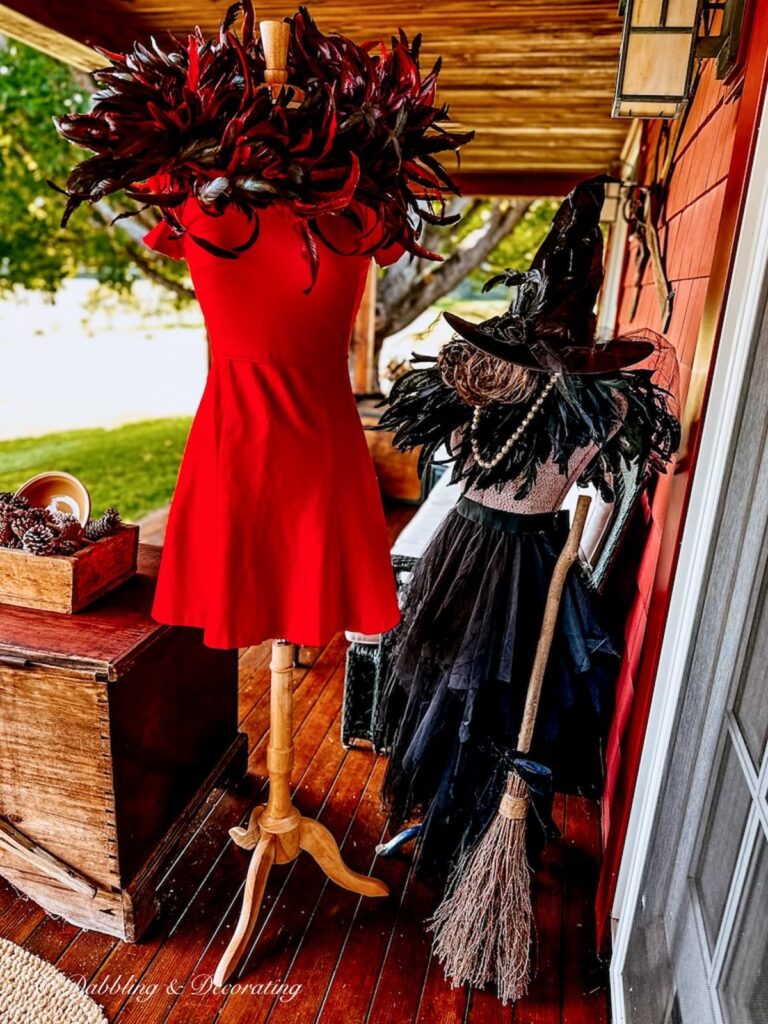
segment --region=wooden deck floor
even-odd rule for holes
[[[556,818],[564,836],[549,848],[535,884],[538,974],[525,1001],[503,1009],[492,994],[450,989],[433,959],[423,922],[432,905],[432,894],[410,874],[408,856],[375,862],[375,873],[390,885],[392,896],[385,900],[364,900],[328,884],[309,857],[272,871],[255,939],[245,964],[229,991],[211,990],[210,977],[234,927],[248,855],[230,842],[211,841],[219,823],[240,823],[264,788],[269,675],[267,644],[241,652],[240,724],[250,741],[249,773],[241,786],[214,801],[185,855],[204,867],[203,880],[192,893],[172,872],[160,887],[164,913],[143,941],[133,946],[96,933],[82,931],[50,916],[0,882],[0,934],[54,963],[71,977],[85,981],[114,1024],[315,1024],[588,1024],[604,1024],[608,1015],[604,973],[592,952],[592,905],[599,855],[597,805],[580,797],[557,797]],[[367,873],[374,863],[374,847],[387,828],[377,799],[385,761],[366,750],[345,750],[338,740],[346,642],[339,636],[297,672],[295,698],[296,764],[294,777],[297,803],[305,814],[316,816],[334,832],[351,867]]]

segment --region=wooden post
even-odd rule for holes
[[[287,59],[290,37],[290,26],[287,22],[279,20],[264,20],[259,23],[260,35],[265,59],[264,82],[263,87],[268,89],[274,101],[279,97],[283,89],[288,86]],[[304,96],[304,91],[291,84],[292,101],[289,105],[299,104]]]
[[[247,951],[255,926],[269,873],[274,863],[287,863],[295,859],[301,850],[308,852],[332,881],[353,892],[370,896],[388,896],[388,887],[377,879],[354,872],[345,865],[334,837],[323,825],[312,819],[301,816],[291,799],[290,779],[294,756],[293,731],[293,644],[277,639],[272,645],[270,711],[270,736],[267,755],[269,790],[267,803],[253,808],[247,828],[235,827],[229,831],[233,841],[243,848],[253,850],[248,870],[240,915],[235,931],[214,975],[214,984],[220,987],[224,985]]]
[[[356,394],[369,394],[378,390],[378,370],[375,357],[375,318],[377,275],[375,262],[371,261],[359,309],[354,323],[352,336],[353,388]]]
[[[270,790],[265,815],[268,819],[282,819],[291,812],[290,778],[294,759],[293,740],[293,698],[292,691],[293,645],[283,641],[275,641],[272,645],[270,711],[271,726],[267,756],[267,764],[270,781]]]

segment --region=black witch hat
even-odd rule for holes
[[[597,339],[597,320],[594,307],[603,281],[603,241],[599,221],[605,193],[605,183],[618,180],[609,176],[598,176],[580,183],[566,198],[555,215],[549,231],[526,272],[509,271],[487,281],[485,291],[501,281],[518,289],[509,311],[476,325],[448,312],[443,315],[456,333],[484,352],[527,368],[550,373],[607,375],[644,361],[656,350],[655,342],[637,335],[605,341]]]

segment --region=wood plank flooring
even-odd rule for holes
[[[203,882],[191,889],[173,869],[161,885],[162,915],[141,943],[130,945],[53,919],[0,880],[0,935],[27,947],[88,987],[113,1024],[459,1024],[603,1024],[609,1019],[604,970],[594,956],[592,907],[600,849],[597,805],[589,799],[558,795],[555,810],[563,838],[550,846],[535,882],[537,975],[525,1000],[503,1009],[492,993],[451,990],[430,954],[430,943],[422,925],[433,905],[431,892],[411,875],[408,855],[375,861],[374,846],[387,831],[378,796],[385,761],[364,749],[345,750],[338,741],[346,641],[337,636],[325,649],[304,651],[306,663],[296,673],[295,707],[296,761],[294,776],[296,800],[303,813],[319,817],[340,840],[345,858],[356,871],[373,871],[390,885],[392,895],[386,900],[365,900],[330,885],[308,856],[271,872],[260,920],[246,962],[228,990],[213,990],[210,978],[236,921],[248,855],[230,842],[213,841],[217,824],[243,822],[256,798],[264,792],[269,677],[267,644],[245,649],[240,656],[240,720],[250,742],[249,772],[242,784],[211,801],[184,857],[201,865]],[[393,534],[409,514],[401,509],[389,517]]]

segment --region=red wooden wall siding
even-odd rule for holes
[[[667,249],[667,272],[675,291],[673,315],[666,335],[679,353],[684,439],[676,469],[660,481],[651,499],[645,501],[645,545],[625,631],[625,651],[617,687],[616,709],[607,744],[607,774],[603,805],[604,856],[596,903],[599,941],[604,948],[609,937],[608,924],[650,706],[692,470],[718,326],[766,78],[766,55],[768,51],[768,19],[755,17],[740,83],[725,85],[714,78],[715,62],[706,61],[679,143],[660,235],[662,250]],[[630,316],[635,295],[635,266],[628,258],[617,324],[621,330],[647,328],[662,330],[650,263],[642,283],[634,317]],[[642,151],[646,183],[652,178],[659,122],[646,123]]]

